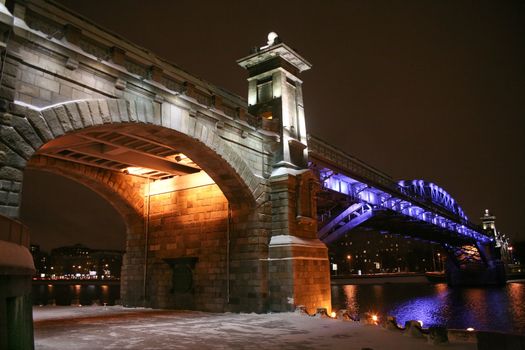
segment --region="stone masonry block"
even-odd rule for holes
[[[18,169],[24,169],[27,161],[23,157],[16,153],[12,150],[6,145],[4,143],[0,142],[0,166],[4,165],[8,165]]]
[[[3,99],[7,100],[12,101],[15,99],[15,90],[10,88],[4,87],[0,87],[0,98]]]
[[[111,123],[112,121],[107,100],[98,100],[98,104],[100,112],[101,119],[102,119],[104,123]]]
[[[136,99],[138,100],[133,101],[134,109],[136,113],[137,117],[139,121],[145,123],[147,122],[145,112],[144,101],[140,99]]]
[[[81,102],[77,102],[75,103],[80,115],[80,117],[85,127],[90,126],[91,126],[95,124],[94,122],[94,118],[92,118],[92,114],[90,110],[87,102],[83,101]]]
[[[51,131],[46,122],[40,113],[36,111],[28,109],[26,115],[27,119],[44,143],[51,140],[55,138],[51,132]]]
[[[19,204],[20,200],[20,195],[17,193],[10,192],[8,196],[8,200],[7,204],[9,205],[13,205],[14,206]]]
[[[7,62],[6,60],[4,67],[4,74],[17,78],[19,71],[19,67],[17,63]]]
[[[18,218],[19,216],[19,206],[8,206],[0,205],[0,214],[1,214],[8,217],[14,218]]]
[[[124,122],[129,122],[130,120],[128,113],[128,102],[122,99],[118,99],[120,100],[117,100],[119,112],[120,114],[120,119]]]
[[[100,125],[104,123],[102,119],[101,114],[99,107],[99,106],[96,100],[89,100],[86,102],[89,110],[89,114],[91,115],[93,122],[94,125]],[[86,112],[82,109],[81,108],[81,113],[85,113]]]
[[[121,121],[120,116],[120,112],[118,108],[118,100],[114,99],[109,99],[111,100],[107,100],[107,103],[111,117],[112,122],[117,123],[118,123]]]
[[[13,115],[9,113],[0,113],[0,124],[3,125],[8,126],[12,126],[12,123]]]
[[[54,110],[55,109],[47,109],[42,111],[42,115],[44,119],[49,127],[53,135],[56,137],[64,135],[64,130],[61,125],[61,123],[58,118]]]
[[[9,192],[5,191],[0,191],[0,204],[4,204],[4,205],[8,203],[8,198]]]
[[[126,101],[127,109],[128,116],[130,121],[134,122],[138,122],[139,120],[136,109],[135,101],[131,100],[133,101]]]
[[[93,125],[93,122],[91,117],[89,113],[82,115],[78,107],[78,103],[76,102],[74,103],[70,103],[65,105],[67,111],[71,121],[76,120],[78,120],[82,125],[83,123],[83,127],[88,127]]]
[[[59,95],[63,96],[67,98],[72,99],[73,97],[73,88],[70,86],[64,84],[60,84],[60,86]]]
[[[35,85],[42,88],[49,90],[56,93],[59,93],[60,89],[60,85],[58,81],[50,79],[46,77],[37,76],[36,78],[35,76]]]
[[[81,129],[83,126],[79,118],[76,118],[73,116],[70,118],[68,111],[66,108],[67,105],[61,105],[53,108],[53,109],[61,125],[63,130],[67,133],[77,129]]]
[[[2,179],[14,181],[22,181],[23,177],[23,174],[21,170],[12,167],[6,166],[2,166],[4,167],[0,167],[0,179]]]
[[[28,159],[33,155],[35,151],[16,131],[13,127],[8,126],[0,125],[0,139],[6,144],[10,145],[10,148],[14,150],[18,154],[26,159]]]
[[[153,104],[152,102],[148,100],[149,101],[144,101],[144,106],[145,118],[147,122],[152,124],[156,124],[156,120],[154,112]]]

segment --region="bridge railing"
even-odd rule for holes
[[[369,182],[373,182],[377,186],[394,190],[398,188],[397,183],[388,175],[358,159],[331,145],[316,136],[309,135],[308,140],[308,148],[310,156],[312,156],[317,159],[327,161],[331,167],[335,167],[343,171],[349,172],[359,180],[366,180]]]

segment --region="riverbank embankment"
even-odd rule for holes
[[[400,283],[430,283],[427,277],[422,273],[401,273],[397,274],[377,274],[355,275],[349,275],[331,276],[331,285],[343,285],[352,284],[356,285],[367,284],[377,284]]]

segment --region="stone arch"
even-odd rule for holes
[[[19,204],[19,195],[24,170],[27,166],[46,167],[48,171],[60,171],[78,179],[86,176],[105,188],[101,189],[102,193],[111,193],[111,181],[105,183],[103,172],[71,164],[64,167],[48,157],[36,153],[44,145],[57,139],[78,133],[122,126],[158,142],[175,147],[202,167],[215,183],[210,188],[214,197],[202,201],[198,210],[209,204],[212,208],[207,218],[203,213],[189,213],[190,220],[183,222],[180,216],[167,213],[154,219],[151,238],[155,241],[147,241],[143,231],[128,240],[127,245],[137,250],[124,259],[130,277],[123,282],[129,285],[121,287],[124,292],[139,291],[136,295],[126,296],[128,305],[139,305],[145,293],[141,295],[142,283],[148,280],[148,294],[167,295],[170,289],[166,282],[171,276],[165,260],[183,256],[199,256],[197,287],[201,289],[197,308],[213,311],[230,310],[263,310],[267,299],[266,261],[271,223],[270,203],[264,200],[269,196],[268,185],[264,179],[257,178],[233,147],[220,137],[211,122],[190,116],[188,112],[169,104],[162,104],[162,111],[156,111],[152,102],[101,99],[76,101],[47,107],[40,110],[20,104],[11,104],[10,113],[2,115],[0,123],[0,179],[7,179],[14,197],[0,206],[0,213],[7,211],[9,216],[17,217]],[[125,198],[121,204],[124,212],[131,210],[139,214],[144,211],[143,196],[139,199]],[[161,302],[157,302],[156,307],[171,307],[171,297]],[[194,198],[182,200],[197,201],[205,194],[194,192]],[[225,258],[226,242],[230,242],[230,258]],[[231,298],[226,298],[227,284],[231,285]],[[137,193],[136,189],[129,191],[117,188],[116,194],[124,192]],[[146,259],[148,272],[144,272],[142,264]],[[200,226],[202,219],[207,220],[205,229]],[[230,222],[233,233],[226,235]],[[231,222],[228,212],[230,203],[232,211]],[[113,176],[125,177],[123,173],[113,173]],[[129,243],[130,239],[136,239],[135,244]],[[150,253],[143,252],[146,245]],[[224,303],[227,299],[232,302],[228,305]],[[199,234],[206,233],[206,239]],[[229,261],[228,276],[226,266]],[[158,282],[150,283],[151,279]],[[169,203],[173,208],[175,203]],[[143,278],[148,273],[148,279]]]
[[[204,170],[214,180],[231,203],[240,206],[253,206],[258,195],[262,192],[261,181],[253,173],[242,157],[216,133],[212,126],[190,115],[187,111],[168,103],[164,103],[160,106],[150,101],[130,101],[122,99],[94,99],[67,102],[40,109],[13,103],[11,107],[11,113],[4,114],[0,123],[0,177],[13,183],[4,185],[6,192],[14,192],[11,197],[0,203],[0,212],[12,217],[18,217],[19,195],[22,179],[22,172],[27,162],[38,150],[42,145],[59,137],[85,129],[111,125],[133,125],[140,126],[140,132],[157,141],[176,145],[196,163],[205,165]]]

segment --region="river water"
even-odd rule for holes
[[[335,310],[346,308],[352,315],[362,315],[367,312],[377,313],[381,317],[388,315],[396,316],[399,323],[403,325],[406,320],[421,320],[424,326],[443,325],[449,328],[465,329],[469,327],[479,330],[490,330],[525,334],[525,282],[512,282],[503,287],[467,288],[452,288],[445,284],[414,284],[350,285],[332,286],[332,305]],[[119,299],[119,284],[86,284],[73,284],[33,284],[33,298],[35,306],[55,303],[57,305],[90,305],[95,301],[100,304],[114,305]]]
[[[75,284],[74,282],[69,284],[60,283],[54,284],[33,284],[32,289],[33,305],[46,305],[50,304],[63,305],[91,305],[95,302],[101,305],[105,304],[110,305],[114,305],[119,298],[120,292],[120,286],[118,283],[104,284]]]
[[[382,317],[389,315],[396,316],[399,324],[403,325],[408,320],[421,320],[424,326],[442,325],[449,328],[464,329],[471,327],[477,330],[489,330],[525,334],[525,282],[512,282],[503,287],[465,288],[450,287],[446,284],[393,284],[371,285],[354,285],[332,286],[332,304],[334,309],[346,308],[352,314],[362,315],[368,312],[376,313]]]

